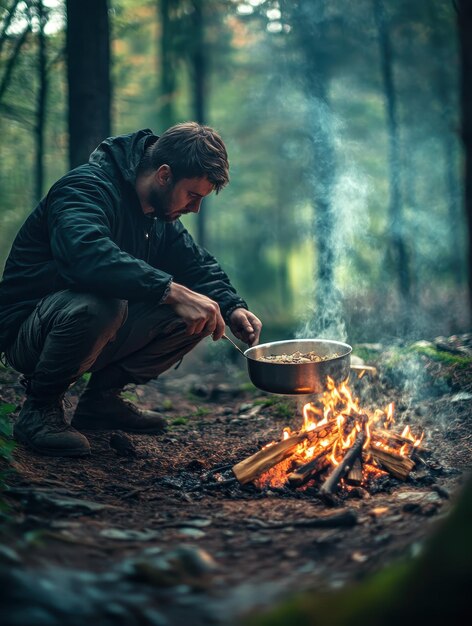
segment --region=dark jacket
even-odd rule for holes
[[[0,285],[0,351],[6,349],[14,339],[21,324],[44,296],[66,288],[120,299],[155,301],[157,306],[164,297],[172,279],[215,300],[219,304],[223,317],[239,306],[247,308],[246,303],[239,297],[214,257],[197,245],[179,220],[169,223],[144,215],[135,190],[136,170],[146,147],[158,138],[148,129],[132,134],[108,138],[92,153],[88,163],[73,169],[58,181],[25,221],[14,241]]]

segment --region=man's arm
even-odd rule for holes
[[[159,266],[174,277],[174,281],[208,297],[218,303],[222,315],[226,322],[233,311],[240,307],[247,309],[247,304],[237,293],[231,283],[229,278],[215,258],[203,248],[197,245],[179,220],[167,225],[166,244],[166,249]]]
[[[225,323],[221,314],[218,304],[206,296],[193,291],[182,285],[172,282],[164,303],[170,305],[187,326],[187,335],[195,334],[212,335],[214,341],[219,340],[225,332]],[[251,346],[258,343],[262,325],[259,319],[251,312],[242,308],[237,308],[230,314],[228,322],[232,332],[236,337]]]
[[[116,217],[115,205],[120,200],[113,197],[114,190],[110,185],[87,172],[83,175],[76,173],[61,180],[51,191],[48,197],[47,214],[51,251],[58,271],[68,287],[86,290],[113,298],[151,300],[157,303],[163,298],[172,279],[171,275],[122,250],[112,239],[113,221]]]
[[[172,307],[177,315],[184,321],[187,327],[187,334],[191,335],[195,334],[212,335],[215,341],[221,338],[225,329],[225,324],[220,311],[218,304],[206,296],[193,291],[182,285],[172,282],[164,302]]]

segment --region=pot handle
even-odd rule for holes
[[[378,373],[377,369],[373,366],[363,365],[359,365],[355,364],[357,365],[351,365],[350,368],[351,371],[357,372],[360,374],[363,372],[373,377],[376,377]]]

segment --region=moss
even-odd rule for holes
[[[210,410],[208,408],[204,407],[199,407],[192,415],[195,417],[203,417],[209,414],[210,412]]]
[[[258,391],[251,382],[246,382],[239,385],[239,391],[242,392],[256,392]]]
[[[449,365],[456,365],[461,368],[465,368],[472,365],[472,358],[460,355],[458,355],[442,350],[437,349],[433,346],[417,346],[413,344],[413,345],[406,349],[408,354],[415,353],[426,356],[430,359]]]
[[[380,353],[376,350],[371,350],[367,348],[363,347],[354,347],[352,354],[360,358],[367,364],[369,364],[379,359]]]
[[[254,400],[254,404],[256,405],[260,405],[264,407],[268,407],[273,406],[279,403],[280,399],[275,396],[268,396],[270,397],[261,398]]]
[[[171,424],[172,426],[185,425],[187,424],[189,420],[187,417],[183,416],[179,416],[172,420]]]
[[[273,414],[278,418],[285,419],[291,419],[294,414],[294,410],[292,406],[285,402],[280,402],[274,406]]]
[[[125,391],[121,393],[121,395],[123,398],[132,402],[138,402],[139,400],[136,394],[132,392],[128,391]]]
[[[12,426],[8,417],[15,410],[15,405],[6,403],[0,403],[0,460],[3,470],[0,476],[0,493],[2,492],[5,486],[5,478],[11,470],[10,462],[13,450],[15,449],[15,442],[11,439],[12,435]],[[3,513],[8,512],[8,507],[0,496],[0,509]]]

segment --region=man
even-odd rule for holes
[[[156,412],[142,410],[121,398],[120,392],[127,383],[143,384],[174,365],[205,336],[221,339],[227,323],[234,335],[251,346],[258,342],[262,324],[239,296],[214,257],[196,244],[178,219],[182,214],[199,211],[202,199],[214,191],[218,193],[228,182],[228,160],[224,144],[214,129],[191,122],[172,127],[159,137],[147,130],[106,139],[91,155],[88,163],[77,167],[58,180],[19,230],[7,261],[0,289],[0,348],[9,363],[25,376],[26,399],[14,428],[15,438],[39,453],[57,456],[76,456],[90,454],[90,444],[80,429],[119,429],[140,433],[159,433],[165,429],[165,420]],[[93,372],[69,426],[64,418],[63,393],[85,372]]]

